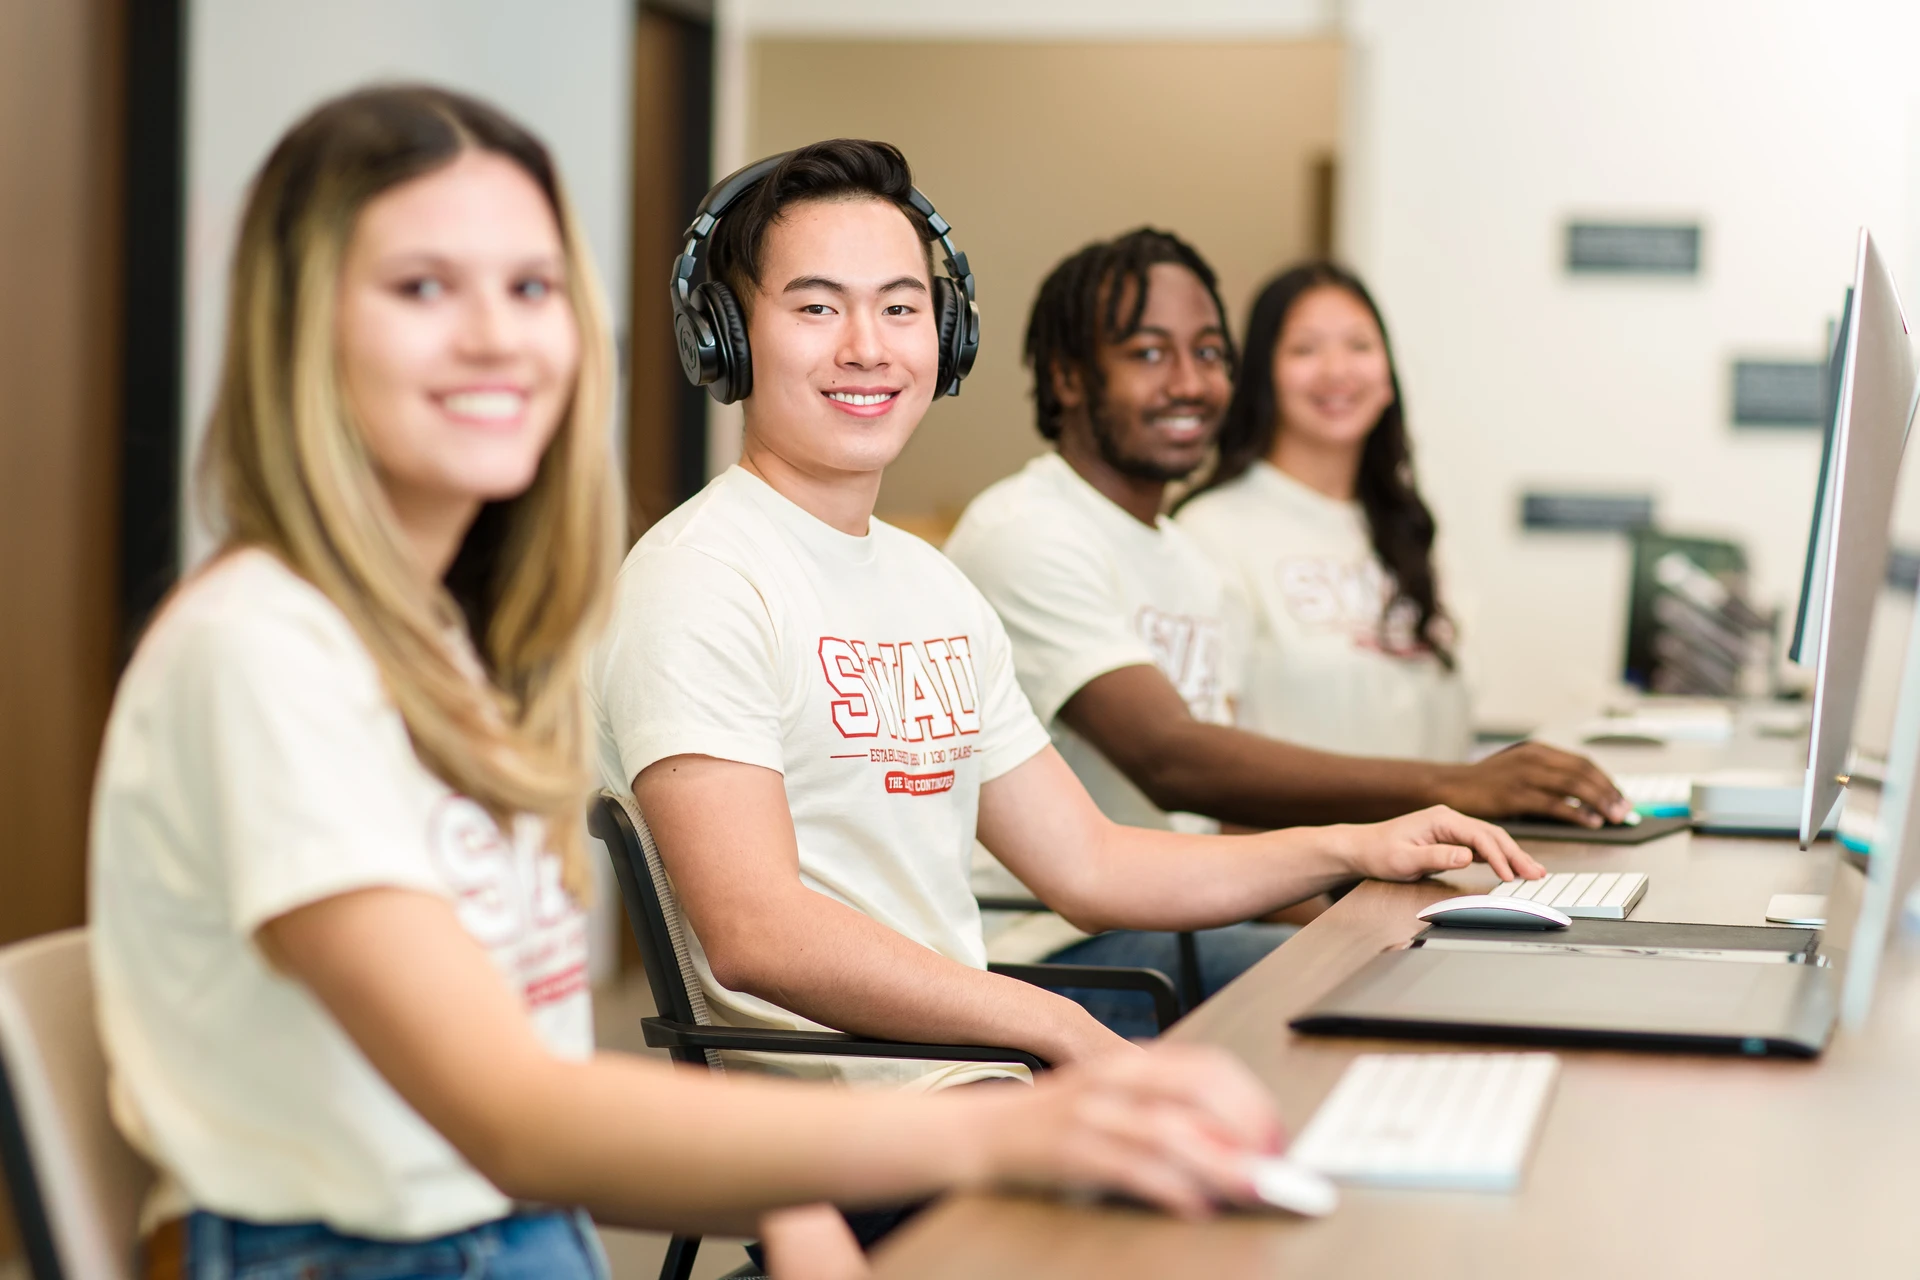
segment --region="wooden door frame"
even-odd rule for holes
[[[679,369],[666,290],[670,267],[693,211],[711,183],[713,48],[712,16],[695,3],[642,2],[635,26],[631,249],[631,317],[628,344],[627,486],[634,536],[697,491],[706,482],[706,393],[686,382]]]

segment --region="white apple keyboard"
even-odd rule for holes
[[[1288,1152],[1289,1160],[1341,1182],[1374,1187],[1449,1190],[1510,1191],[1518,1187],[1531,1142],[1560,1065],[1556,1054],[1511,1053],[1362,1054],[1355,1059]]]
[[[1553,873],[1539,880],[1514,879],[1495,886],[1486,896],[1494,898],[1508,897],[1554,908],[1570,917],[1622,920],[1626,918],[1644,895],[1647,885],[1646,874],[1634,872],[1604,873]]]
[[[1652,817],[1685,816],[1690,812],[1693,776],[1684,774],[1618,774],[1613,777],[1614,784],[1639,813]]]

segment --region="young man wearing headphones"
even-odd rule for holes
[[[976,497],[944,548],[988,598],[1007,626],[1021,684],[1063,755],[1110,818],[1141,827],[1218,830],[1218,820],[1257,828],[1384,817],[1438,802],[1489,819],[1542,809],[1588,825],[1625,818],[1629,807],[1604,774],[1585,759],[1533,742],[1470,765],[1334,755],[1234,728],[1230,704],[1240,682],[1237,627],[1224,580],[1197,543],[1161,513],[1168,485],[1191,475],[1208,458],[1232,391],[1233,351],[1212,270],[1196,251],[1172,234],[1144,228],[1071,254],[1043,282],[1026,331],[1040,432],[1058,446]],[[1024,925],[1025,954],[1000,947],[1007,957],[1172,968],[1175,939],[1114,933],[1060,947],[1075,934],[1041,920]],[[1277,943],[1281,934],[1246,926],[1199,940],[1206,988],[1216,988]],[[1111,1022],[1122,1018],[1114,997],[1096,1001]]]
[[[677,891],[704,996],[721,1022],[756,1027],[829,1028],[894,1039],[1012,1045],[1056,1064],[1136,1050],[1067,998],[989,972],[968,870],[977,837],[1056,911],[1085,928],[1189,929],[1253,918],[1355,877],[1410,879],[1484,858],[1503,877],[1543,874],[1499,829],[1439,807],[1381,824],[1223,837],[1129,828],[1107,820],[1057,752],[1020,691],[1005,630],[982,595],[935,549],[871,516],[882,478],[936,395],[957,392],[978,333],[969,272],[893,146],[844,140],[815,144],[736,174],[708,197],[674,273],[676,318],[690,375],[745,405],[742,461],[645,534],[622,569],[613,619],[589,673],[607,785],[632,788]],[[764,1068],[937,1088],[1021,1069],[961,1064],[784,1058]],[[690,289],[700,240],[708,240],[710,282]],[[946,247],[947,277],[932,273],[933,241]]]

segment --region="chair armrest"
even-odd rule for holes
[[[1179,931],[1178,936],[1179,953],[1178,996],[1181,1008],[1188,1010],[1197,1007],[1203,998],[1199,972],[1199,962],[1195,937],[1192,931]],[[976,902],[981,910],[1032,912],[1050,910],[1042,901],[1029,897],[990,895],[976,895]],[[1171,1024],[1171,1019],[1162,1014],[1160,1021],[1162,1031]],[[1092,987],[1103,984],[1087,982],[1072,984]]]
[[[989,972],[1048,988],[1071,987],[1141,991],[1152,997],[1158,1029],[1163,1032],[1181,1017],[1182,1008],[1180,998],[1173,983],[1165,974],[1151,968],[1049,963],[1027,964],[989,963]]]
[[[980,909],[1025,912],[1039,912],[1051,910],[1044,903],[1035,898],[1027,896],[976,895],[976,901]]]
[[[641,1019],[645,1043],[652,1047],[727,1050],[905,1060],[1019,1063],[1038,1073],[1050,1065],[1031,1052],[1007,1047],[903,1042],[860,1037],[841,1032],[746,1028],[694,1025],[657,1017]]]

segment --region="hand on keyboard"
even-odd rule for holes
[[[1532,814],[1595,828],[1606,822],[1623,822],[1632,807],[1604,772],[1587,758],[1531,740],[1512,746],[1471,765],[1452,767],[1438,797],[1445,803],[1465,813],[1491,818],[1510,818]]]
[[[1385,822],[1347,828],[1355,842],[1348,859],[1358,875],[1381,880],[1412,881],[1443,871],[1462,869],[1477,857],[1488,864],[1503,881],[1515,878],[1536,879],[1546,874],[1540,864],[1522,850],[1504,830],[1440,805]]]

